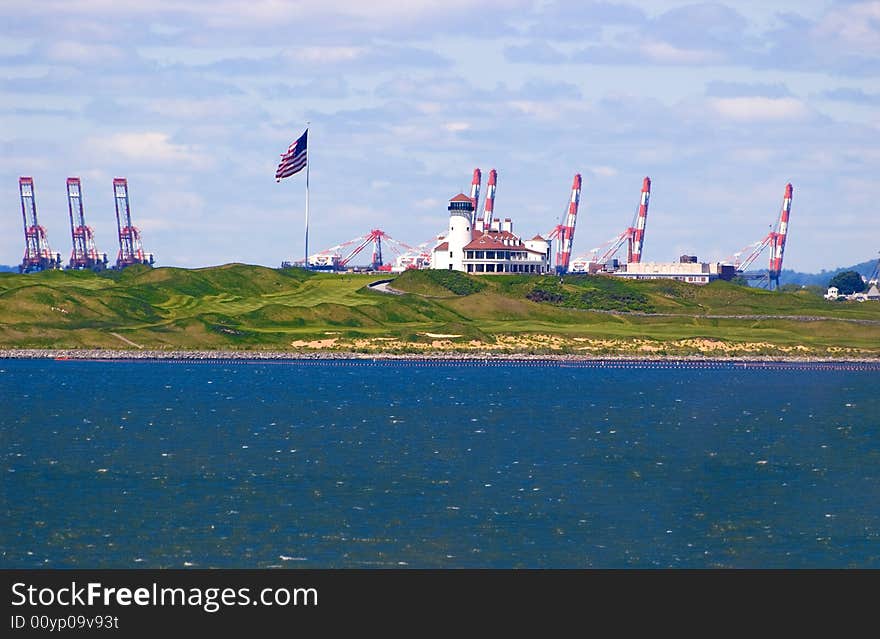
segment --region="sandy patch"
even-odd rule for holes
[[[329,348],[335,346],[339,338],[332,338],[330,339],[308,341],[302,340],[296,340],[290,343],[291,346],[295,348],[305,348],[320,349]]]

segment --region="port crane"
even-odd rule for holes
[[[588,255],[577,258],[572,264],[573,270],[583,272],[589,270],[589,264],[607,264],[626,242],[627,246],[627,263],[640,263],[644,244],[647,216],[651,191],[651,179],[646,176],[643,180],[639,203],[630,226],[618,235],[607,241],[598,247],[590,250]]]
[[[475,168],[473,172],[471,191],[471,199],[473,203],[473,215],[471,221],[471,228],[475,228],[476,226],[481,185],[482,174],[480,168]]]
[[[557,240],[556,267],[556,273],[561,276],[568,272],[578,213],[582,181],[581,173],[574,176],[568,207],[563,219],[548,235],[547,240]]]
[[[101,270],[105,268],[107,263],[107,254],[101,254],[97,251],[92,228],[86,225],[84,216],[82,192],[80,177],[68,177],[67,184],[68,203],[72,242],[72,250],[68,268],[73,269],[86,269]]]
[[[489,173],[482,220],[482,224],[473,225],[478,231],[487,232],[491,229],[494,212],[494,207],[497,183],[497,171],[493,168]],[[476,217],[476,208],[474,214]]]
[[[25,241],[25,251],[19,271],[23,273],[61,268],[61,261],[60,254],[53,253],[50,247],[47,234],[45,228],[39,224],[36,209],[33,177],[20,177],[19,182]]]
[[[749,278],[766,281],[772,290],[774,283],[777,289],[779,285],[779,278],[782,268],[792,202],[793,190],[792,183],[788,183],[785,188],[783,201],[780,213],[775,229],[771,229],[763,238],[745,247],[726,260],[734,265],[739,274],[745,274],[749,268],[768,247],[770,247],[768,271]],[[743,253],[746,257],[742,258]]]
[[[370,265],[373,270],[390,271],[391,265],[385,265],[383,259],[383,245],[397,255],[414,254],[428,257],[427,253],[421,248],[416,248],[395,239],[380,229],[373,229],[368,233],[309,256],[308,261],[308,267],[332,270],[339,270],[347,268],[350,262],[365,249],[372,244],[373,248]]]
[[[132,264],[153,264],[154,259],[152,254],[146,254],[143,249],[140,230],[132,224],[127,179],[123,178],[114,178],[113,184],[119,242],[119,251],[117,255],[116,268],[120,270]]]

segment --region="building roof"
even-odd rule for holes
[[[493,231],[482,234],[464,247],[464,250],[514,250],[523,251],[540,255],[544,255],[544,253],[539,251],[535,251],[524,246],[521,242],[520,238],[513,234],[508,232],[499,232]],[[503,240],[510,240],[514,243],[509,244],[505,244]]]
[[[446,251],[450,248],[449,247],[448,241],[442,243],[438,245],[434,248],[434,251]]]
[[[451,202],[473,202],[473,200],[468,196],[462,193],[458,194],[449,200]]]
[[[534,237],[533,237],[531,241],[544,241],[546,242],[547,240],[538,234]]]
[[[880,298],[880,289],[879,291],[877,285],[873,285],[869,290],[866,295],[866,296],[870,298],[874,298],[875,297]]]

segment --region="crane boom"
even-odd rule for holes
[[[116,268],[121,269],[133,264],[153,264],[152,254],[148,255],[144,252],[141,239],[140,230],[132,224],[128,191],[127,178],[114,178],[113,184],[119,242],[119,251],[117,255]]]
[[[481,171],[479,168],[475,168],[473,174],[471,192],[471,198],[473,202],[474,209],[473,210],[473,216],[471,222],[471,228],[475,228],[478,214],[478,208],[481,186]]]
[[[103,268],[106,262],[98,252],[95,243],[93,230],[85,222],[81,183],[79,177],[69,177],[67,181],[68,203],[72,242],[72,250],[68,267],[72,269],[87,268]]]
[[[51,250],[45,228],[38,223],[34,192],[34,183],[32,177],[20,177],[19,182],[25,241],[25,251],[19,271],[27,272],[58,268],[58,260]]]
[[[778,288],[779,278],[782,268],[785,246],[787,237],[789,217],[791,208],[793,191],[792,185],[788,183],[785,188],[784,196],[778,224],[776,231],[772,235],[770,261],[768,271],[770,280],[775,282]]]
[[[557,274],[561,275],[568,272],[570,258],[577,218],[582,182],[581,174],[574,175],[568,212],[563,223],[559,228],[558,237],[558,249],[556,259],[557,264],[556,267]]]
[[[640,263],[642,253],[648,208],[650,196],[651,180],[646,176],[643,181],[636,224],[634,229],[631,229],[630,249],[628,257],[628,262],[633,263]]]
[[[482,232],[488,232],[491,228],[494,209],[497,179],[497,171],[491,168],[489,175],[485,200],[483,217]]]

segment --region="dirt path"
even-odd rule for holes
[[[394,295],[402,295],[406,292],[390,287],[389,283],[394,280],[388,279],[390,280],[381,280],[368,284],[368,288],[382,293]]]
[[[110,332],[110,334],[119,339],[127,344],[135,347],[139,349],[145,348],[141,345],[137,344],[130,340],[114,332]]]

